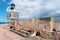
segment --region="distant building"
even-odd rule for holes
[[[60,32],[60,23],[58,21],[57,23],[56,21],[55,26],[56,31]]]
[[[55,19],[51,17],[48,17],[44,18],[35,18],[26,20],[22,20],[20,21],[19,19],[19,24],[22,25],[27,28],[31,28],[33,31],[33,29],[38,30],[42,29],[42,30],[51,32],[53,29],[55,23]]]

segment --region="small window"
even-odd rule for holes
[[[11,13],[10,12],[9,17],[11,17]]]
[[[44,29],[47,30],[47,26],[45,24]]]
[[[44,27],[45,30],[46,26],[46,24]]]

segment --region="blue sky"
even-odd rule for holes
[[[0,22],[7,22],[7,14],[6,9],[9,5],[9,2],[12,0],[0,0]]]
[[[24,19],[33,18],[37,17],[35,18],[42,17],[52,17],[57,18],[55,19],[59,21],[60,19],[60,0],[0,0],[0,22],[6,22],[7,20],[7,14],[6,9],[12,1],[13,2],[16,4],[16,9],[18,10],[19,14],[19,19]]]

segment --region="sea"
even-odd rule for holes
[[[0,22],[0,24],[8,24],[8,22]]]

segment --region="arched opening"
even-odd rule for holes
[[[56,31],[55,27],[54,29],[53,27],[53,31]]]
[[[15,30],[15,27],[14,26],[10,26],[10,30],[11,29]]]
[[[41,36],[41,33],[38,31],[36,34],[36,36]]]

